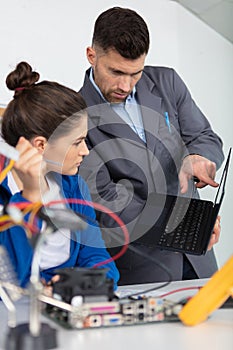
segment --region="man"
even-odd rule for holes
[[[158,249],[153,243],[153,231],[148,242],[143,239],[147,232],[137,232],[137,220],[145,208],[149,194],[155,192],[198,197],[197,189],[209,185],[215,187],[219,186],[214,180],[216,171],[223,162],[222,143],[219,137],[213,132],[209,123],[195,103],[183,81],[172,68],[144,66],[149,47],[149,33],[145,21],[133,10],[115,7],[100,14],[95,23],[92,46],[87,48],[87,58],[91,67],[86,73],[84,84],[80,91],[88,105],[89,121],[88,142],[90,153],[80,168],[80,173],[88,182],[93,200],[103,204],[119,215],[129,230],[131,246],[137,250],[129,250],[116,261],[121,276],[119,284],[147,283],[168,280],[169,271],[173,280],[209,277],[218,269],[212,247],[218,240],[219,230],[216,226],[209,245],[209,250],[205,256],[188,255]],[[98,215],[106,242],[112,254],[119,252],[119,242],[123,242],[120,231],[116,228],[116,224],[104,213]],[[139,249],[142,254],[136,254]],[[195,177],[199,182],[194,182]]]

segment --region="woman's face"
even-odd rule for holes
[[[47,165],[47,171],[55,171],[60,173],[64,175],[74,175],[76,174],[84,156],[88,155],[89,153],[85,140],[87,133],[87,116],[82,116],[78,122],[77,127],[73,127],[69,133],[64,136],[60,136],[51,141],[49,139],[43,154],[43,155]]]

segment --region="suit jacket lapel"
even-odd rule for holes
[[[156,90],[156,87],[153,81],[149,78],[143,73],[142,77],[139,81],[136,87],[138,101],[141,106],[143,122],[146,135],[147,142],[147,146],[152,150],[154,149],[157,137],[159,139],[159,133],[158,135],[160,120],[163,115],[162,106],[162,99],[159,94],[155,94]]]

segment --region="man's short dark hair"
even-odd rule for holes
[[[109,49],[115,49],[123,58],[134,59],[139,58],[142,54],[147,54],[149,49],[149,33],[147,25],[142,17],[132,10],[127,8],[113,7],[100,14],[95,23],[93,36],[92,40],[92,44],[101,47],[105,52]]]

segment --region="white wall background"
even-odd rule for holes
[[[54,80],[78,90],[82,84],[85,69],[89,67],[85,55],[85,49],[91,42],[91,37],[95,20],[101,11],[113,6],[129,7],[139,12],[148,23],[151,36],[151,48],[147,58],[147,64],[171,66],[176,69],[188,86],[196,102],[208,118],[214,129],[223,139],[225,155],[233,142],[233,115],[232,111],[233,95],[233,45],[177,3],[167,0],[120,0],[116,1],[108,0],[90,0],[86,2],[79,0],[0,0],[1,17],[0,26],[0,105],[6,105],[12,97],[12,93],[8,91],[5,85],[5,78],[20,60],[27,60],[41,75],[41,79]],[[221,212],[222,220],[221,240],[215,247],[219,266],[223,265],[233,252],[232,206],[233,192],[233,160],[227,183],[227,190]],[[202,198],[213,200],[216,192],[209,188],[202,191]],[[218,179],[221,171],[219,171],[217,177]]]

